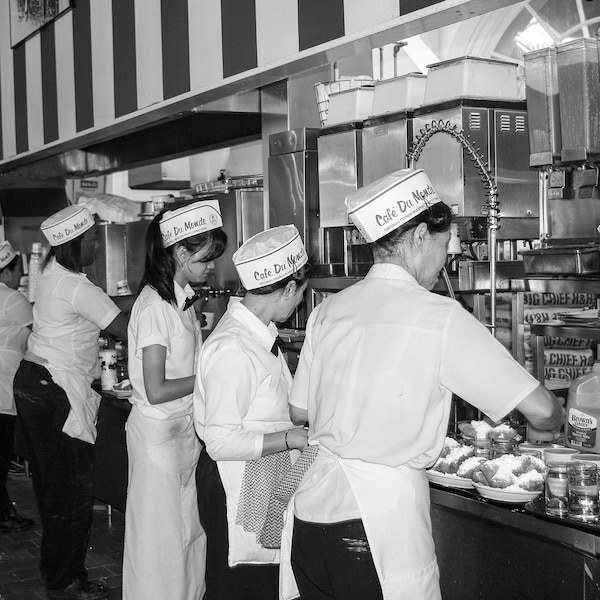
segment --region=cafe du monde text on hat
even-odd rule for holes
[[[403,169],[385,176],[368,185],[358,189],[346,197],[346,204],[349,217],[368,243],[374,242],[410,220],[418,214],[434,204],[441,201],[424,170]]]
[[[308,257],[303,243],[297,228],[293,225],[284,225],[267,230],[255,235],[245,242],[233,255],[233,261],[243,286],[248,290],[254,289],[275,283],[291,275],[308,262]]]
[[[94,217],[89,209],[83,204],[71,205],[59,211],[42,222],[40,229],[52,247],[61,245],[74,239],[81,235],[95,225]]]
[[[220,208],[218,200],[207,200],[205,201],[200,201],[187,205],[175,210],[168,210],[163,214],[159,225],[164,247],[166,248],[184,239],[207,232],[208,231],[223,226]]]

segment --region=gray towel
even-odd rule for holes
[[[284,513],[290,500],[318,453],[318,445],[312,445],[305,448],[298,459],[288,471],[280,482],[273,490],[270,498],[266,515],[262,529],[258,538],[259,543],[265,548],[276,549],[281,547],[281,537],[284,521]]]
[[[271,495],[276,486],[284,477],[286,473],[290,471],[291,465],[290,451],[287,450],[264,456],[258,459],[246,461],[240,493],[236,518],[236,524],[242,526],[245,531],[256,533],[257,541],[264,524]]]

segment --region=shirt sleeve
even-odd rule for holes
[[[4,314],[6,318],[14,323],[23,327],[27,327],[32,324],[33,320],[32,306],[21,292],[16,292],[7,299],[3,309]]]
[[[135,341],[135,354],[137,358],[142,359],[143,349],[153,345],[159,345],[166,348],[166,358],[169,358],[171,354],[171,341],[174,335],[170,320],[165,311],[169,309],[169,305],[165,301],[161,301],[148,303],[137,313],[137,335]]]
[[[496,422],[508,414],[522,400],[539,385],[538,381],[523,368],[477,319],[457,304],[452,310],[445,332],[441,368],[441,383],[455,394],[483,412]]]
[[[300,409],[307,410],[308,406],[309,388],[310,374],[313,356],[314,323],[319,310],[318,306],[311,314],[307,323],[305,336],[298,362],[288,403],[293,406]]]
[[[217,351],[205,363],[203,375],[205,411],[204,438],[207,450],[212,459],[217,461],[240,460],[252,460],[260,457],[262,453],[264,434],[244,430],[244,418],[256,393],[257,385],[255,370],[249,357],[243,350],[237,347],[228,347]]]
[[[86,319],[100,328],[101,330],[106,328],[117,316],[120,312],[120,310],[108,295],[99,287],[93,284],[88,282],[78,285],[73,296],[73,303],[74,309]]]

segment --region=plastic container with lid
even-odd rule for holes
[[[562,43],[557,46],[557,52],[560,124],[562,141],[561,160],[566,162],[587,160],[589,154],[600,154],[600,129],[598,125],[600,114],[600,93],[599,60],[596,41],[591,38],[579,38]]]
[[[530,166],[551,165],[560,158],[561,148],[561,137],[556,47],[540,49],[523,55],[526,81],[526,94],[530,148]]]
[[[590,372],[572,381],[569,388],[566,407],[565,438],[567,446],[587,453],[600,453],[600,434],[598,430],[598,424],[600,420],[600,362],[596,361]]]
[[[518,86],[517,71],[518,65],[512,62],[468,56],[464,56],[429,65],[424,97],[424,104],[435,103],[458,97],[497,99],[516,101],[522,100]]]
[[[416,108],[422,105],[424,100],[427,75],[421,73],[413,72],[391,79],[375,82],[372,109],[372,115],[379,115],[391,112],[395,112],[409,108]]]

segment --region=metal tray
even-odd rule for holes
[[[523,258],[525,273],[532,274],[571,275],[582,275],[600,272],[600,247],[596,246],[590,247],[559,247],[519,251]]]

